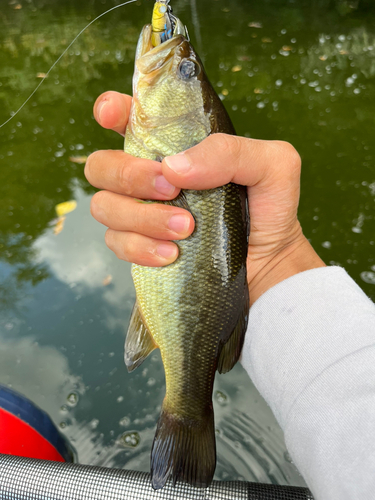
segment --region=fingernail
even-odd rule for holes
[[[169,229],[170,229],[175,232],[181,234],[186,233],[189,227],[190,221],[189,217],[181,214],[177,215],[175,215],[170,218],[168,224]]]
[[[165,177],[161,175],[155,178],[154,185],[155,189],[161,194],[166,195],[171,195],[175,192],[175,187],[168,182],[165,178]]]
[[[188,155],[184,153],[180,153],[180,154],[172,156],[167,157],[166,156],[165,161],[168,167],[175,172],[179,174],[184,174],[188,172],[191,168],[192,165],[190,159]]]
[[[158,245],[156,250],[158,255],[166,259],[168,259],[172,258],[176,256],[178,252],[176,245],[172,244],[164,243],[162,243]]]
[[[103,101],[99,103],[97,110],[98,118],[99,123],[101,123],[101,114],[104,107],[108,102],[107,100],[103,100]]]

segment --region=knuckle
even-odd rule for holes
[[[90,204],[90,212],[93,217],[96,218],[97,212],[97,208],[101,206],[102,206],[104,200],[105,192],[103,191],[99,191],[92,196]]]
[[[113,245],[113,232],[112,230],[108,229],[105,234],[105,243],[106,245],[109,249],[114,250]]]
[[[88,182],[90,182],[90,173],[92,158],[92,153],[87,159],[84,168],[84,174]]]
[[[137,238],[131,235],[126,236],[124,233],[123,235],[121,247],[121,252],[123,260],[129,261],[133,261],[136,256],[139,258],[140,253],[144,253],[144,249],[137,243]]]
[[[127,247],[127,240],[128,239],[124,238],[125,234],[120,234],[114,230],[108,229],[105,234],[105,242],[108,248],[113,251],[117,258],[121,260],[129,261]]]
[[[113,251],[118,258],[124,261],[144,266],[160,266],[160,259],[157,255],[156,250],[156,242],[151,238],[146,238],[132,232],[120,232],[108,229],[105,235],[105,242],[108,248]]]
[[[136,258],[142,250],[142,248],[137,242],[137,238],[135,234],[124,232],[120,232],[108,229],[105,234],[105,242],[108,248],[115,253],[116,257],[121,260],[129,262],[135,262]]]
[[[126,163],[122,163],[118,170],[117,181],[119,185],[122,192],[127,195],[131,197],[135,197],[136,189],[136,176],[132,168],[129,167]]]
[[[211,136],[209,136],[213,138],[210,140],[214,140],[216,144],[212,144],[220,148],[220,151],[225,154],[231,156],[238,156],[241,145],[238,137],[227,134],[222,133],[218,133]]]
[[[278,146],[280,147],[280,151],[283,157],[285,164],[289,167],[291,171],[295,173],[299,173],[301,169],[301,158],[299,154],[292,144],[288,142],[282,141],[277,141]]]
[[[93,168],[98,158],[99,152],[100,151],[96,151],[96,152],[91,153],[88,157],[85,164],[84,170],[84,174],[87,180],[91,183],[92,178]]]

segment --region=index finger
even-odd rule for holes
[[[113,130],[124,136],[129,117],[132,100],[131,96],[112,91],[107,91],[98,97],[94,105],[94,116],[97,122],[104,128]]]

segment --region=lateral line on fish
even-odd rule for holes
[[[83,28],[68,46],[50,68],[41,81],[30,95],[24,102],[5,122],[0,125],[0,129],[1,128],[11,121],[23,108],[34,95],[47,77],[48,77],[50,73],[58,63],[79,37],[82,33],[96,21],[100,18],[112,11],[128,4],[136,2],[138,0],[129,0],[125,2],[111,8],[98,16]]]

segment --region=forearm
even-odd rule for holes
[[[371,498],[375,487],[375,453],[374,438],[375,418],[375,393],[373,383],[375,376],[375,306],[349,276],[340,268],[331,267],[324,269],[315,269],[294,276],[269,289],[250,309],[249,326],[242,355],[242,363],[259,390],[271,407],[285,434],[287,446],[294,462],[304,477],[317,500],[362,500]]]

